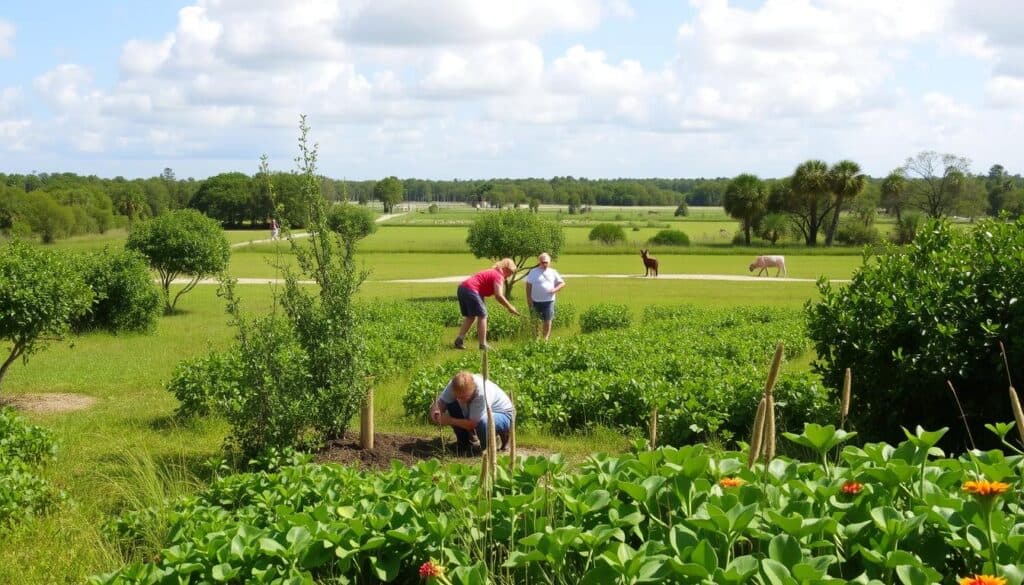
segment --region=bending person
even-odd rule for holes
[[[434,424],[451,426],[455,433],[460,450],[467,451],[478,441],[483,449],[487,446],[487,422],[486,405],[490,405],[494,419],[495,432],[500,439],[500,450],[506,449],[509,441],[509,430],[515,414],[514,406],[506,393],[491,381],[487,381],[485,402],[483,376],[465,371],[458,371],[430,407],[430,419]]]
[[[480,349],[487,349],[487,311],[484,298],[493,295],[498,302],[514,315],[519,316],[519,311],[504,297],[504,280],[515,274],[516,268],[515,262],[507,257],[496,263],[491,269],[482,271],[468,278],[459,285],[457,292],[461,315],[464,319],[454,343],[455,349],[465,349],[464,337],[476,319]]]

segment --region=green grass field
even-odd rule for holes
[[[60,447],[57,461],[49,467],[49,476],[69,497],[56,513],[29,521],[0,536],[0,583],[44,584],[81,582],[90,574],[111,570],[126,560],[103,534],[103,525],[122,510],[158,501],[165,495],[189,491],[210,473],[204,462],[219,455],[227,429],[221,421],[209,420],[183,425],[172,417],[177,401],[163,388],[179,361],[228,346],[233,335],[214,285],[201,285],[179,300],[180,313],[161,319],[154,335],[91,334],[75,338],[73,347],[61,342],[13,367],[3,382],[2,395],[67,392],[92,396],[97,402],[86,410],[61,414],[30,413],[28,418],[54,431]],[[569,285],[559,298],[581,309],[606,301],[627,303],[637,316],[647,305],[687,303],[726,305],[756,304],[799,307],[819,294],[813,282],[780,282],[767,278],[754,282],[643,278],[638,243],[658,230],[643,227],[628,246],[604,250],[585,240],[590,228],[567,228],[567,249],[553,265],[568,277]],[[372,271],[359,296],[407,299],[453,296],[456,283],[397,283],[390,280],[461,276],[485,268],[491,262],[473,257],[465,248],[465,227],[384,226],[362,244],[358,261]],[[745,275],[755,249],[722,248],[671,254],[656,250],[663,274]],[[813,251],[786,249],[790,277],[847,279],[862,262],[858,250]],[[233,248],[230,271],[233,276],[275,278],[280,274],[271,262],[295,265],[286,243],[269,243]],[[378,430],[433,435],[437,430],[405,420],[400,402],[409,380],[401,376],[377,384]],[[553,436],[532,432],[520,436],[520,444],[560,451],[579,457],[595,450],[625,449],[626,439],[609,432],[586,436]],[[123,244],[125,235],[123,231],[62,241],[58,248],[93,249]],[[238,285],[246,309],[265,311],[271,300],[270,285]],[[708,213],[706,222],[674,222],[693,236],[735,226]],[[265,230],[228,232],[233,244],[267,237]],[[439,346],[424,362],[436,362],[454,356],[456,352]],[[554,337],[578,335],[578,326],[554,331]],[[513,300],[522,304],[522,284],[513,289]],[[619,279],[581,275],[633,275]],[[807,367],[809,358],[786,367]],[[444,343],[455,335],[452,330],[445,332]]]

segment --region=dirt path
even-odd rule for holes
[[[232,249],[256,244],[272,242],[276,240],[269,238],[262,239],[250,240],[249,241],[231,244]],[[377,223],[381,223],[395,217],[403,215],[410,212],[402,212],[400,213],[384,214],[374,220]],[[297,239],[309,237],[309,232],[296,232],[291,235],[292,239]]]
[[[662,274],[655,278],[650,278],[635,274],[565,274],[564,277],[568,279],[594,278],[615,279],[635,279],[645,281],[672,280],[686,280],[719,281],[760,283],[815,283],[817,279],[806,278],[774,277],[762,277],[739,275],[707,274]],[[459,283],[466,279],[469,275],[413,279],[371,280],[367,282],[417,284]],[[284,280],[276,278],[237,278],[238,284],[283,284]],[[218,279],[199,280],[199,284],[219,284]],[[829,279],[833,283],[849,283],[850,279]],[[187,279],[176,279],[173,284],[186,284],[191,281]],[[314,284],[312,280],[298,282],[301,284]]]

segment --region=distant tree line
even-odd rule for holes
[[[590,179],[567,176],[548,179],[430,180],[389,177],[380,180],[352,181],[318,177],[326,201],[381,202],[387,213],[400,201],[461,203],[497,207],[527,207],[535,211],[540,204],[562,204],[573,214],[593,205],[634,206],[646,205],[677,206],[677,215],[685,214],[688,206],[723,206],[740,221],[739,241],[747,242],[758,236],[772,243],[789,235],[809,244],[871,240],[875,210],[883,208],[908,226],[918,216],[1008,214],[1017,218],[1024,210],[1024,180],[1019,174],[1011,175],[1000,165],[993,165],[987,175],[972,175],[966,158],[923,151],[881,180],[864,176],[854,162],[846,161],[830,166],[818,160],[802,163],[791,177],[766,181],[749,174],[731,179]],[[266,227],[271,217],[290,227],[303,227],[303,216],[298,211],[304,182],[296,173],[271,171],[264,163],[254,175],[237,172],[222,173],[203,180],[177,178],[169,167],[158,176],[145,179],[103,178],[65,173],[0,174],[0,234],[34,236],[48,242],[78,234],[100,233],[176,209],[193,208],[231,228],[246,226]]]
[[[863,174],[857,162],[846,160],[829,165],[821,160],[809,160],[798,165],[791,176],[780,179],[764,180],[746,172],[727,182],[722,202],[726,212],[739,221],[739,230],[734,242],[750,245],[753,236],[759,236],[773,245],[786,234],[813,247],[823,238],[825,244],[869,244],[881,239],[873,224],[879,208],[893,216],[897,221],[896,242],[905,244],[912,239],[920,218],[1003,216],[1018,218],[1024,213],[1024,179],[1019,175],[1009,175],[1002,165],[993,165],[987,175],[971,175],[969,159],[955,155],[924,151],[909,159],[882,179],[873,179]]]

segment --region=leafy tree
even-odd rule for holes
[[[684,217],[688,216],[689,210],[686,201],[680,202],[675,211],[674,214],[675,217]]]
[[[188,209],[172,211],[158,217],[136,224],[129,234],[125,247],[140,252],[159,274],[165,303],[165,313],[172,313],[180,296],[192,290],[200,279],[222,272],[227,266],[230,255],[230,246],[227,239],[216,220],[207,217],[195,210]],[[172,299],[170,295],[170,286],[175,279],[183,274],[192,278]]]
[[[1005,199],[1007,194],[1014,190],[1014,182],[1001,164],[994,164],[990,169],[987,177],[985,181],[985,186],[989,201],[989,207],[992,215],[998,215],[1000,211],[1005,208]]]
[[[608,245],[612,245],[618,243],[624,243],[626,240],[626,236],[622,227],[618,225],[610,223],[601,223],[592,228],[588,236],[588,241],[598,241],[603,244]]]
[[[956,209],[958,200],[964,192],[965,181],[970,171],[970,161],[966,158],[947,153],[940,155],[934,151],[923,151],[916,156],[907,159],[904,166],[905,174],[916,179],[911,184],[913,195],[911,204],[923,211],[930,218],[938,218],[949,215]]]
[[[546,252],[556,259],[564,243],[564,236],[561,226],[556,220],[548,219],[539,214],[530,213],[526,211],[511,210],[484,213],[470,226],[467,241],[470,249],[476,258],[486,258],[496,261],[506,257],[511,258],[516,264],[518,271],[505,281],[505,295],[510,298],[513,284],[523,277],[527,264],[542,252]]]
[[[746,245],[750,245],[752,230],[766,213],[767,191],[762,181],[753,174],[741,174],[732,180],[726,188],[723,200],[724,209],[730,216],[740,221]]]
[[[145,195],[141,190],[134,186],[128,185],[120,185],[113,193],[112,198],[114,207],[118,213],[127,217],[130,227],[135,220],[150,216],[150,210]]]
[[[204,181],[190,202],[189,206],[200,211],[209,217],[228,225],[241,225],[244,220],[254,218],[255,212],[252,205],[255,192],[251,177],[239,172],[231,172],[216,175]]]
[[[92,302],[93,294],[69,259],[55,252],[36,248],[19,240],[15,240],[0,248],[0,339],[11,345],[6,357],[0,366],[0,384],[11,365],[20,357],[24,362],[33,354],[45,348],[47,342],[61,339],[68,333],[71,322],[88,310]]]
[[[866,176],[862,174],[859,165],[852,161],[844,160],[833,165],[829,171],[829,184],[834,197],[832,221],[826,227],[826,245],[831,245],[836,234],[842,209],[846,205],[855,200],[864,190],[866,183]]]
[[[39,234],[44,243],[51,243],[59,239],[68,237],[72,234],[76,219],[74,214],[70,208],[60,205],[50,194],[40,191],[35,191],[27,199],[27,204],[24,210],[27,222],[31,227],[32,232]]]
[[[379,181],[375,184],[373,192],[374,198],[380,200],[383,204],[385,213],[392,213],[394,205],[402,201],[404,197],[404,190],[402,182],[397,179],[397,177],[392,176]]]

